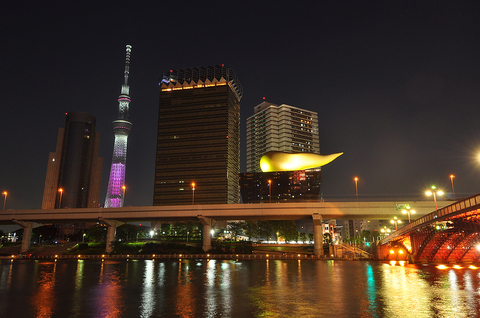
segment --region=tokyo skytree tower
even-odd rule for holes
[[[126,45],[126,56],[124,76],[124,83],[121,89],[121,94],[118,99],[119,105],[118,119],[113,122],[113,130],[115,138],[113,154],[107,193],[104,208],[122,207],[124,203],[125,185],[126,156],[127,154],[127,142],[129,133],[132,127],[132,123],[128,121],[130,98],[128,81],[130,62],[131,45]]]

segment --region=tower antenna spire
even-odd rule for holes
[[[109,181],[105,203],[105,208],[114,207],[121,207],[124,205],[126,161],[127,149],[127,142],[130,131],[132,127],[132,123],[128,121],[129,113],[129,105],[131,101],[129,94],[129,89],[128,80],[130,63],[131,45],[126,45],[126,55],[124,77],[124,83],[121,89],[121,94],[118,99],[119,104],[117,120],[113,121],[113,130],[115,138],[113,155]]]
[[[125,63],[124,80],[124,85],[128,85],[128,81],[130,62],[130,57],[132,46],[130,45],[126,45],[126,58]]]

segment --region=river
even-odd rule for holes
[[[362,261],[290,260],[187,260],[173,261],[151,260],[66,260],[50,261],[28,260],[0,260],[0,317],[337,317],[476,317],[480,309],[480,269],[439,269],[433,266],[412,265],[398,266],[376,262]]]

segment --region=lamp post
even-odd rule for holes
[[[383,238],[384,238],[390,234],[391,230],[388,228],[385,227],[380,230],[380,231],[383,236]]]
[[[195,183],[193,182],[191,183],[192,189],[192,205],[194,205],[194,200],[195,196],[194,198],[195,188]]]
[[[6,201],[7,197],[7,193],[8,195],[7,191],[4,191],[2,194],[4,195],[4,199],[3,210],[5,210]]]
[[[450,176],[451,183],[453,196],[454,202],[455,200],[455,195],[454,184],[453,180],[455,177],[453,174],[451,175]]]
[[[268,180],[269,190],[269,203],[271,203],[271,192],[272,184],[272,180]]]
[[[59,204],[59,208],[58,206],[59,210],[61,208],[61,204],[62,200],[63,192],[64,191],[63,188],[58,189],[58,192],[60,192]]]
[[[125,195],[126,187],[124,184],[122,187],[123,192],[122,203],[122,208],[124,205],[125,199]]]
[[[401,224],[402,223],[401,220],[397,219],[396,215],[393,220],[389,221],[393,224],[395,224],[395,226],[396,232],[398,229],[397,224]]]
[[[407,205],[405,209],[403,210],[402,211],[403,214],[408,214],[408,218],[410,224],[411,221],[411,214],[415,214],[416,212],[415,210],[411,210],[410,206]]]
[[[355,186],[356,192],[356,200],[358,203],[358,182],[359,178],[358,177],[354,177]]]
[[[435,207],[435,211],[437,212],[438,211],[437,206],[436,195],[438,195],[440,196],[444,194],[442,190],[437,190],[436,186],[432,185],[434,186],[431,186],[431,190],[426,191],[425,195],[429,196],[433,195]]]

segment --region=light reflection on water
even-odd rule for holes
[[[21,317],[234,317],[354,317],[474,317],[480,310],[480,270],[466,268],[441,270],[430,266],[393,266],[374,262],[269,260],[260,261],[206,260],[182,260],[176,261],[142,260],[116,261],[68,261],[48,262],[17,260],[0,261],[0,316]]]

